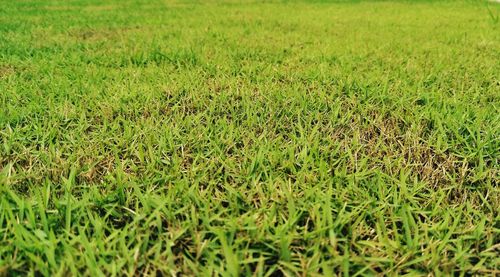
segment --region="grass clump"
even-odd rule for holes
[[[3,3],[0,13],[0,275],[213,275],[401,275],[500,274],[500,204],[499,175],[500,31],[491,17],[500,6],[488,4],[489,13],[477,2],[403,1],[399,2],[315,1],[258,2],[212,1],[83,1],[28,1]]]

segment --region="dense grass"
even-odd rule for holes
[[[84,275],[186,274],[193,275],[288,275],[451,274],[500,274],[500,165],[500,46],[499,5],[475,1],[463,2],[326,2],[88,1],[2,1],[0,12],[0,274]]]

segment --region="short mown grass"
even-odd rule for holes
[[[288,276],[333,275],[500,275],[500,45],[499,4],[476,1],[303,1],[4,1],[0,6],[0,275],[88,276],[159,275]]]

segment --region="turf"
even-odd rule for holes
[[[473,1],[410,1],[390,2],[338,1],[282,2],[244,1],[3,1],[0,6],[0,275],[191,275],[256,276],[335,275],[500,275],[500,110],[500,4]]]

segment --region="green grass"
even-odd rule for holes
[[[262,1],[2,1],[0,8],[0,275],[177,275],[331,275],[500,275],[500,45],[499,4],[471,1],[330,2]]]

